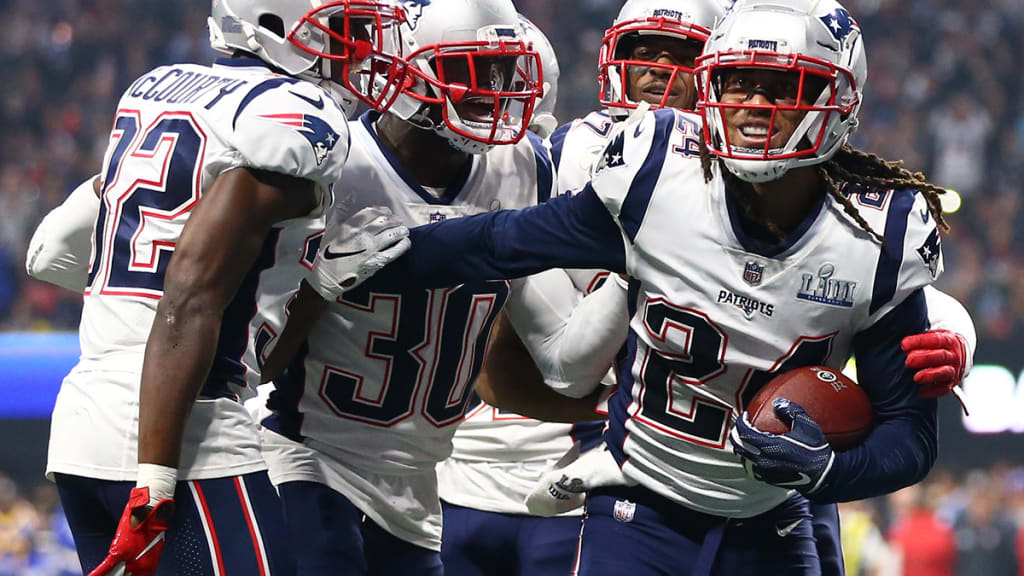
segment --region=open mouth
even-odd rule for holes
[[[738,146],[763,149],[779,132],[778,126],[769,130],[769,124],[765,123],[744,123],[739,126],[737,131],[740,137],[738,142],[733,142]]]
[[[489,123],[494,120],[494,103],[493,99],[487,98],[477,98],[473,99],[469,99],[462,104],[460,111],[460,115],[466,120],[478,122]]]

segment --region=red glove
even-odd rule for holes
[[[944,396],[963,380],[968,361],[966,339],[960,334],[945,330],[935,330],[907,337],[902,340],[902,349],[907,352],[906,367],[917,371],[913,380],[920,385],[918,395],[928,398],[938,398]]]
[[[104,576],[122,574],[133,576],[151,576],[156,572],[164,543],[164,537],[173,513],[174,503],[171,499],[160,500],[155,507],[150,508],[149,488],[137,487],[132,489],[126,508],[119,522],[115,537],[109,549],[108,556],[100,565],[90,572],[88,576]]]

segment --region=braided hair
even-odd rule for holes
[[[922,172],[913,172],[903,167],[903,161],[887,161],[876,155],[856,149],[846,144],[828,161],[817,166],[818,174],[825,183],[829,193],[844,210],[861,228],[881,244],[885,238],[875,231],[859,212],[849,197],[841,192],[848,183],[872,189],[888,190],[910,188],[918,190],[925,198],[930,212],[941,230],[946,231],[950,229],[942,211],[940,195],[946,193],[945,189],[929,182]],[[785,237],[783,231],[753,211],[753,187],[723,168],[722,172],[731,191],[749,219],[780,239]],[[702,141],[700,148],[701,159],[705,181],[710,182],[713,177],[712,167],[714,159]]]

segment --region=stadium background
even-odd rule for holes
[[[889,159],[904,159],[909,167],[926,171],[934,182],[958,190],[963,205],[949,217],[954,230],[945,239],[946,274],[938,284],[970,309],[979,333],[977,368],[968,385],[973,417],[963,420],[952,400],[942,401],[942,444],[939,464],[924,485],[881,501],[844,508],[844,528],[852,575],[909,575],[1024,576],[1024,359],[1020,344],[1024,335],[1024,225],[1019,224],[1024,173],[1024,75],[1024,4],[1019,0],[849,0],[845,3],[864,29],[869,61],[869,79],[857,145]],[[84,179],[98,171],[117,97],[134,78],[156,65],[181,61],[210,62],[205,25],[209,3],[178,0],[0,0],[0,361],[0,575],[76,574],[74,556],[53,488],[42,478],[49,410],[61,378],[75,361],[81,296],[27,278],[23,272],[26,244],[38,221]],[[621,0],[516,0],[516,6],[550,35],[562,63],[558,117],[565,122],[596,108],[596,56],[603,30],[612,22]],[[934,568],[919,555],[930,554],[939,561]],[[888,545],[870,535],[885,534]]]

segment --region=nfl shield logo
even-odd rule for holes
[[[431,214],[430,213],[429,222],[432,223],[437,223],[442,222],[446,220],[446,215],[440,212],[436,212]]]
[[[746,263],[743,275],[744,281],[753,286],[759,285],[761,283],[763,274],[765,267],[753,261],[751,261]]]
[[[631,522],[634,518],[636,509],[636,504],[628,501],[629,500],[619,500],[614,503],[613,516],[617,521],[625,523]]]

